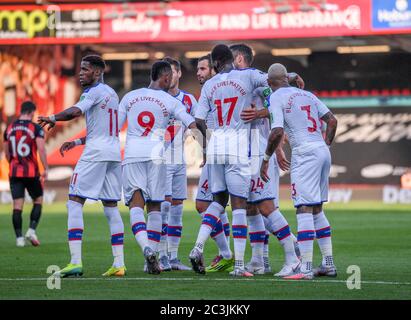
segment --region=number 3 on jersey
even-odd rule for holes
[[[238,99],[238,97],[230,97],[232,98],[227,98],[223,100],[223,103],[226,104],[230,103],[226,121],[226,125],[229,126],[230,124],[233,113]],[[222,107],[222,103],[220,99],[218,99],[214,101],[215,106],[216,104],[218,121],[220,127],[224,125]]]
[[[301,106],[301,110],[306,112],[308,120],[312,122],[313,126],[314,127],[309,127],[307,128],[310,133],[316,132],[317,128],[317,124],[315,120],[311,115],[311,106],[309,105],[305,105],[307,106]]]
[[[142,136],[147,136],[151,131],[154,126],[155,122],[155,118],[154,114],[148,111],[144,111],[139,114],[137,120],[138,124],[145,130],[142,134]]]

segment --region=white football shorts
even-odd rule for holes
[[[167,172],[166,185],[166,197],[171,197],[175,200],[183,200],[187,199],[187,183],[186,168],[186,164],[167,164],[166,167]]]
[[[251,179],[249,196],[247,202],[252,203],[258,203],[265,200],[273,200],[277,209],[279,206],[279,169],[275,155],[273,155],[270,160],[269,168],[268,173],[270,180],[266,183],[262,180],[260,176],[260,172],[261,164],[263,160],[263,156],[257,157],[251,157],[251,170],[252,174]]]
[[[328,201],[328,183],[331,164],[331,157],[329,149],[327,146],[322,146],[315,149],[299,154],[292,154],[291,165],[291,189],[294,206],[297,207],[304,205],[309,206],[318,205]]]
[[[164,179],[166,176],[166,165],[162,163],[155,163],[152,161],[145,161],[143,162],[136,162],[124,164],[122,170],[123,187],[125,202],[127,206],[132,198],[135,191],[140,190],[146,202],[164,202],[166,187]]]
[[[107,161],[95,162],[80,160],[75,167],[69,186],[69,195],[96,200],[115,201],[121,201],[121,162]]]
[[[212,159],[207,159],[209,166],[209,184],[211,187],[211,193],[216,194],[224,191],[228,191],[230,195],[239,197],[247,200],[249,193],[249,189],[251,178],[251,169],[248,157],[244,157],[221,155],[214,155]]]
[[[209,185],[209,165],[206,164],[206,165],[202,167],[200,178],[198,184],[196,199],[197,201],[212,202],[213,200],[213,195],[211,191],[211,189]]]

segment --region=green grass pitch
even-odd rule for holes
[[[125,225],[125,260],[128,271],[126,278],[106,279],[100,276],[112,263],[109,229],[100,204],[90,204],[85,207],[85,229],[83,237],[83,277],[76,279],[62,279],[60,290],[47,289],[47,266],[52,265],[65,266],[69,261],[66,226],[67,218],[65,203],[51,205],[45,205],[38,232],[41,247],[16,248],[11,221],[11,205],[0,205],[0,299],[222,299],[403,299],[411,299],[411,207],[404,205],[385,205],[373,203],[355,203],[347,205],[330,204],[325,207],[333,232],[334,255],[339,274],[337,278],[322,278],[311,281],[290,281],[274,279],[272,275],[256,276],[252,279],[238,278],[234,279],[225,272],[202,276],[191,272],[165,272],[157,277],[143,273],[143,256],[132,235],[127,208],[120,207]],[[183,234],[179,255],[182,261],[189,264],[188,255],[195,241],[200,221],[192,203],[188,201],[185,205]],[[346,281],[349,276],[346,268],[351,265],[358,265],[361,271],[361,289],[348,290]],[[273,270],[278,272],[283,260],[281,248],[274,237],[270,237],[270,257]],[[296,233],[296,218],[291,204],[284,201],[282,210],[289,222],[292,229]],[[205,258],[207,264],[216,254],[216,245],[210,240],[206,244]],[[24,232],[28,225],[30,204],[24,210]],[[320,253],[315,243],[314,265],[320,263]],[[247,246],[246,261],[250,256],[251,248]]]

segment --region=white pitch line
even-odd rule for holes
[[[76,278],[63,279],[63,280],[74,281],[231,281],[272,282],[308,283],[346,283],[346,280],[315,280],[301,281],[281,279],[246,279],[242,278],[238,279],[216,278],[174,278],[149,278],[143,277],[127,278],[129,277],[121,278],[83,278],[80,277]],[[411,282],[398,282],[376,281],[361,281],[361,284],[389,285],[411,285]],[[49,278],[0,278],[0,282],[3,281],[47,281]]]

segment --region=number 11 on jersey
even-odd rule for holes
[[[114,110],[110,108],[109,107],[108,111],[110,115],[109,132],[110,136],[112,136],[114,135],[118,137],[119,132],[118,123],[118,110]],[[115,121],[115,131],[113,134],[113,123]],[[115,119],[114,121],[113,119],[113,113],[114,115]]]

